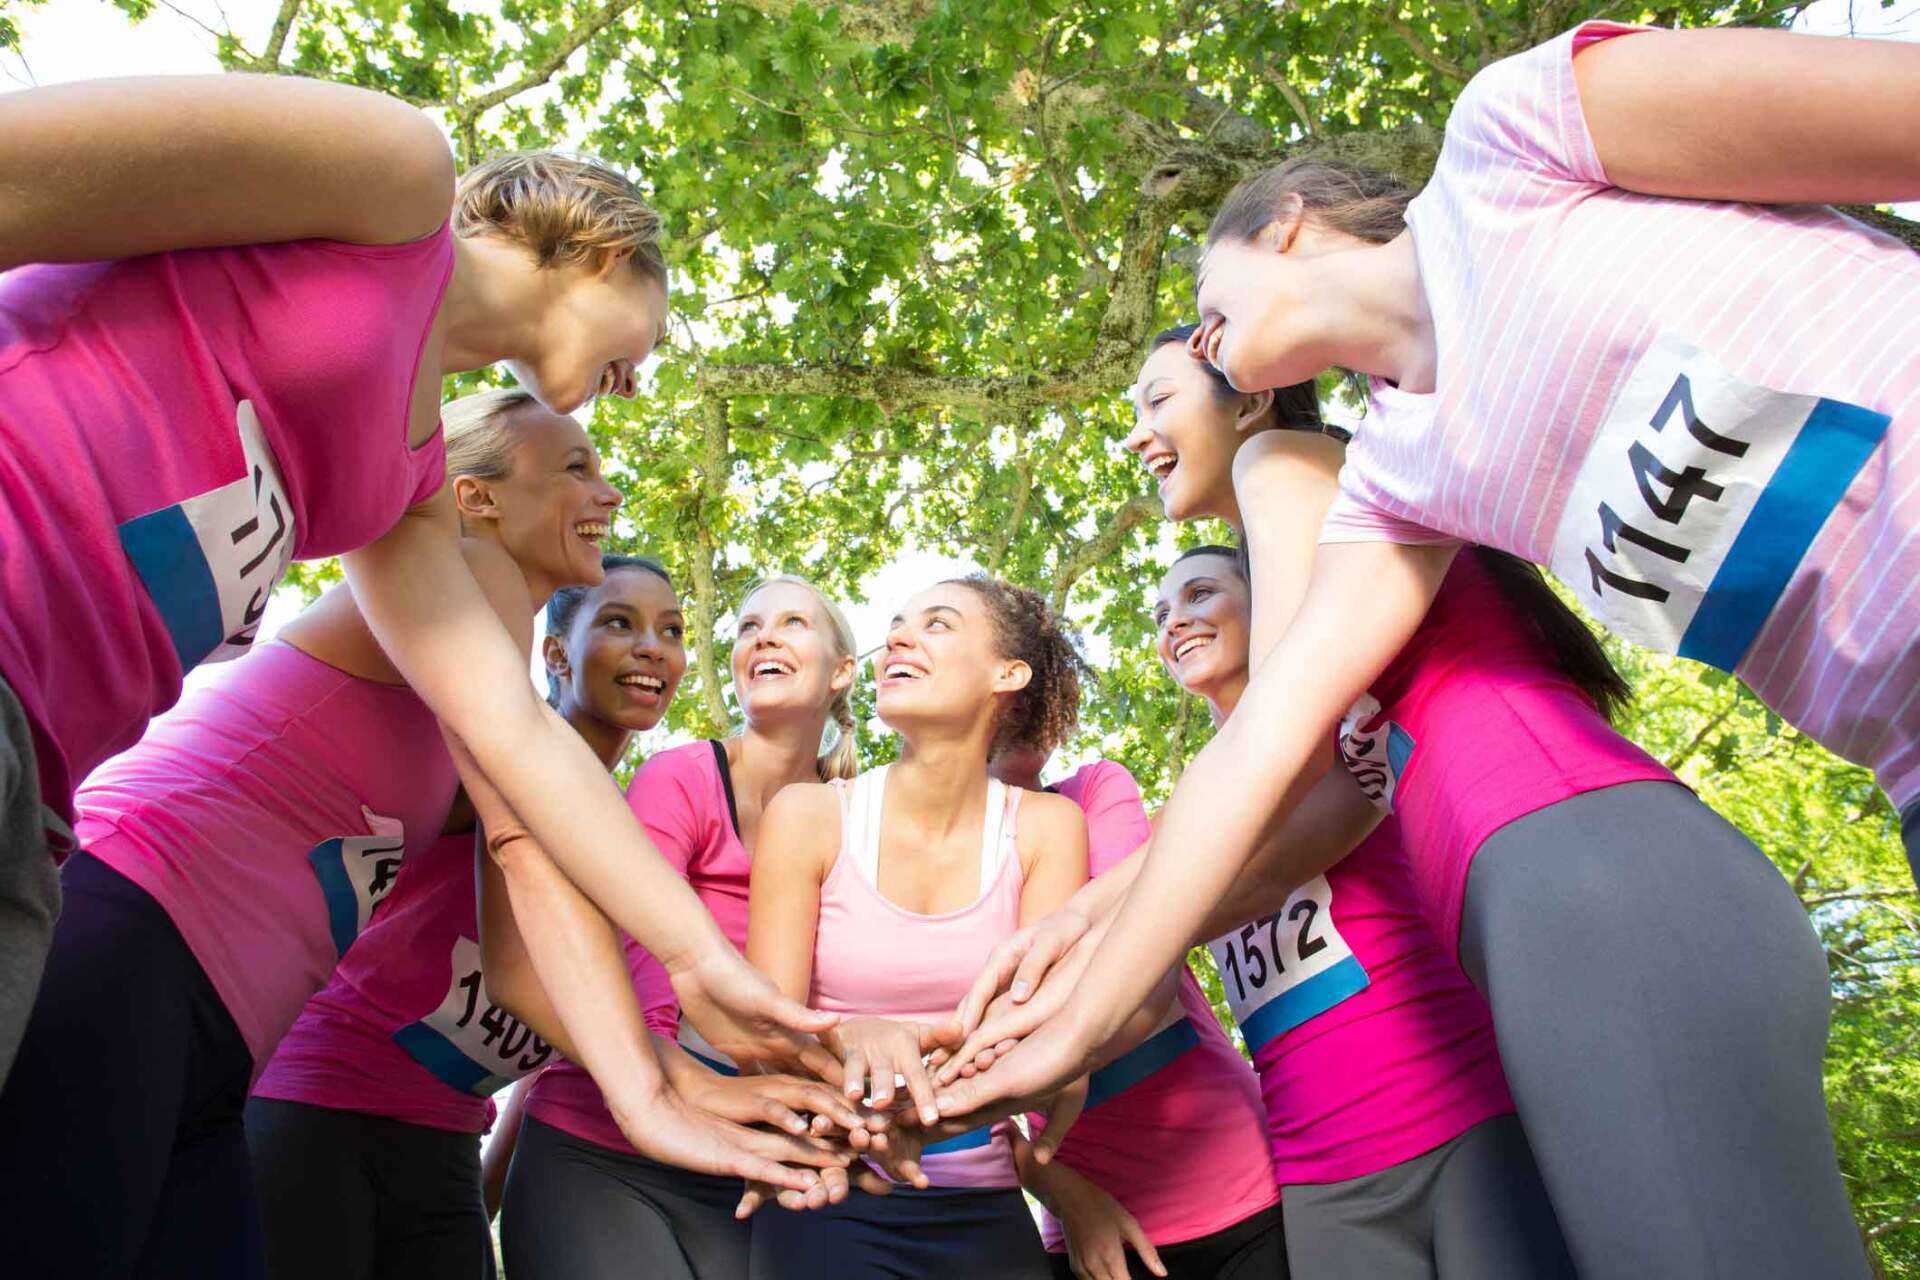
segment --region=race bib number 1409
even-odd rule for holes
[[[1778,392],[1743,382],[1703,351],[1673,334],[1662,333],[1639,360],[1597,435],[1575,481],[1555,535],[1550,567],[1610,629],[1642,645],[1734,670],[1767,620],[1820,529],[1887,430],[1888,415],[1836,400]]]

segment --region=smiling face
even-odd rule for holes
[[[491,520],[501,542],[533,582],[549,591],[563,586],[601,581],[602,543],[610,536],[612,518],[623,498],[601,475],[598,455],[584,429],[571,418],[550,413],[533,403],[511,410],[512,458],[507,476],[488,480],[464,477],[457,484],[463,491],[463,503],[479,503],[467,517]]]
[[[981,595],[967,586],[950,582],[937,585],[913,596],[892,619],[884,649],[875,659],[876,710],[890,725],[906,734],[914,724],[936,719],[963,722],[990,710],[998,693],[1011,695],[1025,687],[1032,675],[1026,663],[1000,656],[993,620]]]
[[[737,697],[749,723],[786,713],[818,716],[823,724],[834,698],[852,683],[855,663],[851,654],[841,654],[833,623],[814,592],[794,582],[775,581],[753,591],[741,604],[732,656],[732,672]]]
[[[1243,435],[1265,410],[1236,394],[1223,394],[1215,378],[1178,342],[1168,342],[1153,350],[1141,369],[1135,393],[1135,427],[1123,443],[1156,479],[1166,517],[1177,522],[1211,516],[1232,519],[1238,514],[1233,495],[1232,462]]]
[[[1178,561],[1163,579],[1153,613],[1156,629],[1156,652],[1182,690],[1204,698],[1221,710],[1221,702],[1234,700],[1247,680],[1251,592],[1233,560],[1221,554],[1200,554]]]
[[[516,379],[545,405],[558,412],[570,414],[598,395],[611,394],[629,398],[635,393],[635,372],[662,340],[668,303],[664,284],[632,269],[626,256],[605,259],[599,266],[572,264],[536,269],[541,301],[533,350],[506,362]]]
[[[618,567],[586,595],[572,621],[564,645],[549,636],[546,648],[548,667],[563,684],[563,705],[625,731],[643,731],[655,727],[664,715],[687,667],[683,617],[675,591],[661,576],[642,568]]]

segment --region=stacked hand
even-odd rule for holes
[[[782,994],[772,982],[724,942],[705,951],[686,964],[666,966],[684,1019],[690,1020],[711,1045],[744,1067],[759,1063],[791,1063],[800,1065],[810,1074],[831,1079],[840,1061],[814,1038],[832,1030],[838,1021],[836,1015],[811,1010]]]

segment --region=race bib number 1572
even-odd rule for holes
[[[1778,392],[1743,382],[1703,351],[1671,333],[1661,333],[1631,372],[1577,475],[1555,536],[1550,566],[1612,630],[1642,645],[1734,670],[1767,620],[1820,529],[1887,430],[1888,416],[1843,401]]]
[[[1333,891],[1325,876],[1316,877],[1292,893],[1280,912],[1261,918],[1209,943],[1229,1005],[1251,1052],[1364,990],[1370,983],[1364,968],[1338,930],[1333,919]]]

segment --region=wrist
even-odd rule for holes
[[[668,973],[670,980],[676,981],[686,974],[730,952],[738,954],[710,915],[703,910],[674,920],[665,929],[666,935],[657,947],[651,942],[644,944]]]

